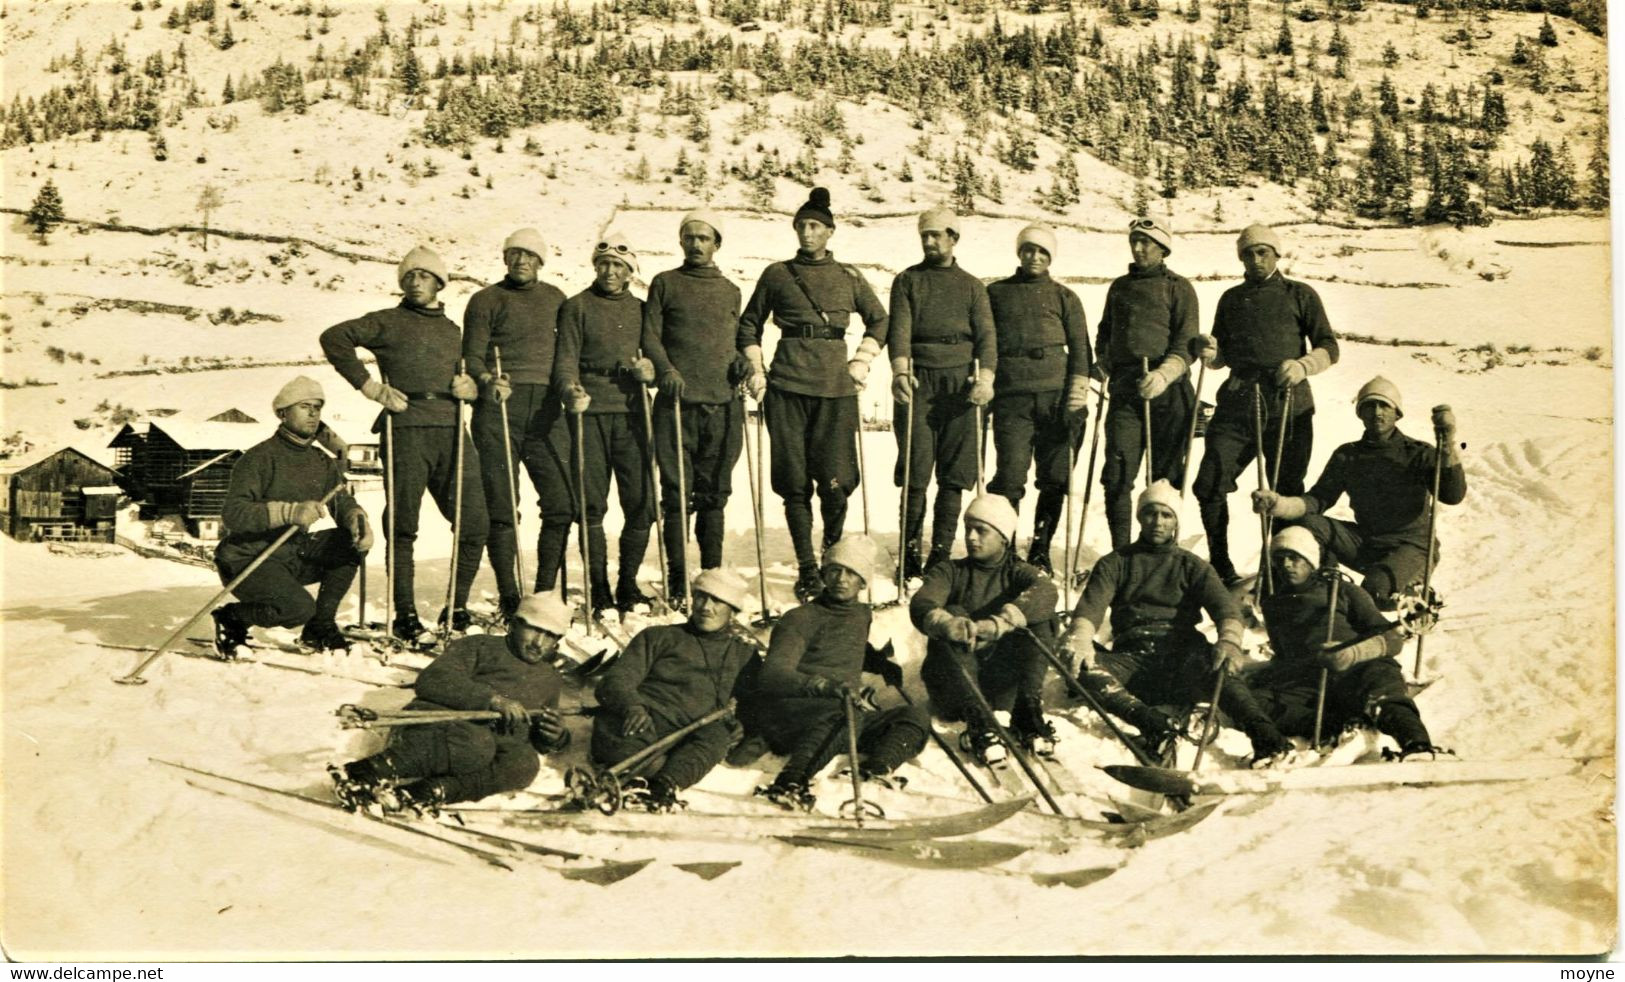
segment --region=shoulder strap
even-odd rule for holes
[[[824,322],[826,328],[833,328],[829,316],[812,296],[794,262],[790,261],[783,264],[809,303]]]

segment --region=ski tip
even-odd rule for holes
[[[1134,765],[1106,765],[1101,768],[1107,775],[1120,782],[1139,789],[1167,795],[1193,795],[1197,793],[1197,787],[1194,781],[1182,772],[1159,768]]]
[[[559,871],[566,880],[587,882],[602,886],[612,885],[639,872],[652,863],[653,859],[631,861],[607,861],[594,866],[575,869],[563,869]]]
[[[1079,869],[1054,873],[1032,873],[1029,878],[1036,884],[1044,887],[1063,886],[1074,888],[1086,887],[1109,877],[1120,868],[1116,866]]]
[[[139,686],[147,684],[148,679],[136,675],[114,676],[111,680],[117,684],[129,686]]]
[[[715,862],[696,862],[675,864],[675,869],[697,876],[703,880],[712,880],[742,865],[742,861],[717,861]]]

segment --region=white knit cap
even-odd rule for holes
[[[685,215],[680,224],[679,231],[691,222],[698,222],[706,225],[713,229],[719,248],[722,242],[723,229],[720,217],[715,211],[705,208],[699,208]]]
[[[424,246],[420,245],[411,249],[401,261],[398,267],[397,284],[403,282],[408,273],[415,269],[427,271],[436,277],[442,288],[448,283],[448,276],[446,267],[442,259],[432,250]]]
[[[625,263],[634,275],[638,272],[637,256],[628,239],[621,232],[614,232],[604,237],[595,247],[592,253],[592,261],[595,265],[600,258],[607,257]]]
[[[304,375],[299,375],[282,387],[273,399],[273,411],[280,411],[301,402],[313,400],[325,402],[324,392],[320,384]]]
[[[551,591],[531,594],[521,600],[514,616],[535,628],[561,637],[568,633],[572,620],[572,610]]]
[[[919,232],[923,233],[927,231],[947,231],[958,235],[960,231],[958,217],[954,210],[946,206],[937,206],[927,210],[920,215],[917,223]]]
[[[510,249],[520,249],[531,253],[539,259],[546,261],[546,244],[540,232],[533,228],[527,227],[515,231],[504,241],[503,250],[504,254]]]
[[[1043,249],[1052,260],[1055,256],[1057,243],[1054,231],[1047,226],[1039,224],[1032,224],[1022,229],[1018,234],[1016,242],[1016,248],[1018,253],[1023,246],[1029,243],[1034,244]]]
[[[1141,516],[1148,505],[1156,504],[1166,508],[1177,516],[1179,512],[1179,493],[1167,479],[1159,479],[1142,491],[1136,503],[1135,513],[1137,517]]]
[[[974,498],[967,509],[964,518],[968,521],[973,519],[988,525],[1000,533],[1004,538],[1007,545],[1013,545],[1016,538],[1018,519],[1017,511],[1007,498],[997,494],[985,493]]]
[[[1170,231],[1153,218],[1149,217],[1140,217],[1131,222],[1129,228],[1129,234],[1131,238],[1137,234],[1142,235],[1161,245],[1166,253],[1172,254],[1172,239]]]
[[[1299,525],[1285,527],[1271,538],[1271,552],[1287,551],[1299,555],[1309,562],[1311,566],[1318,567],[1321,559],[1321,550],[1317,541],[1307,528]]]
[[[842,537],[837,543],[826,550],[823,556],[823,567],[834,565],[840,566],[860,576],[866,584],[872,578],[878,547],[867,537],[860,534],[850,534]]]
[[[1238,256],[1251,246],[1261,244],[1271,247],[1278,257],[1282,252],[1279,237],[1273,229],[1265,225],[1256,223],[1245,228],[1239,236],[1237,242]]]
[[[1357,408],[1369,399],[1389,403],[1396,411],[1397,417],[1403,418],[1402,400],[1398,387],[1382,376],[1375,376],[1358,391],[1355,402]]]
[[[720,567],[701,571],[692,582],[692,592],[709,595],[733,608],[736,612],[743,609],[749,598],[749,585],[743,576],[731,568]]]

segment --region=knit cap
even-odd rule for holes
[[[683,217],[679,227],[679,232],[691,222],[698,222],[710,227],[714,233],[719,248],[722,242],[723,232],[721,220],[719,215],[711,209],[702,208],[692,211]]]
[[[1022,247],[1029,243],[1036,245],[1043,250],[1053,260],[1056,254],[1056,237],[1054,231],[1049,227],[1039,224],[1032,224],[1019,231],[1016,242],[1016,247],[1018,254]]]
[[[324,390],[317,382],[303,375],[299,375],[282,387],[273,400],[273,409],[278,412],[301,402],[313,400],[325,402]]]
[[[997,494],[985,493],[974,498],[965,512],[965,521],[976,520],[992,527],[1004,537],[1007,546],[1015,543],[1018,519],[1017,511],[1007,498]]]
[[[572,621],[572,610],[554,593],[550,591],[541,593],[534,593],[521,599],[514,616],[533,627],[551,634],[561,637],[567,633]]]
[[[960,232],[958,216],[952,209],[946,206],[936,206],[922,213],[918,220],[918,232],[923,233],[927,231],[946,231],[958,236]]]
[[[876,560],[878,548],[869,538],[860,534],[850,534],[844,536],[823,554],[823,566],[827,567],[833,565],[848,569],[862,578],[866,585],[871,578]]]
[[[832,229],[836,226],[831,210],[831,201],[828,189],[821,187],[814,187],[810,192],[808,200],[798,209],[793,218],[793,225],[804,218],[814,219]]]
[[[503,253],[510,249],[520,249],[531,253],[539,259],[545,260],[546,252],[546,244],[541,234],[537,229],[526,227],[513,232],[505,241],[503,247]]]
[[[1154,219],[1149,217],[1140,217],[1131,222],[1129,226],[1129,234],[1131,238],[1136,234],[1143,235],[1159,244],[1167,253],[1171,254],[1172,248],[1172,240],[1171,233]]]
[[[1137,501],[1135,511],[1136,517],[1142,516],[1147,506],[1155,504],[1164,506],[1177,516],[1179,512],[1179,492],[1165,479],[1159,479],[1143,490]]]
[[[742,610],[749,598],[749,586],[745,578],[731,568],[720,567],[701,571],[692,582],[692,592],[703,593],[719,600],[733,608],[735,612]]]
[[[1279,258],[1282,252],[1279,238],[1273,229],[1265,225],[1255,223],[1244,229],[1237,240],[1237,251],[1239,255],[1251,246],[1260,244],[1269,246]]]
[[[1271,538],[1271,552],[1287,551],[1302,557],[1312,566],[1317,568],[1320,564],[1320,546],[1309,530],[1302,526],[1296,525],[1284,528]]]
[[[397,283],[402,283],[409,272],[415,269],[420,269],[428,272],[436,277],[442,288],[448,283],[448,276],[446,267],[442,259],[432,250],[424,246],[420,245],[413,248],[401,261],[398,268]]]
[[[1403,412],[1400,392],[1394,384],[1382,376],[1376,376],[1369,381],[1359,390],[1355,402],[1357,408],[1368,400],[1375,400],[1387,403],[1395,409],[1398,417],[1403,418]]]
[[[617,260],[627,265],[633,274],[638,273],[637,256],[626,237],[621,232],[615,232],[608,235],[596,245],[592,253],[592,261],[595,267],[600,258],[607,257]]]

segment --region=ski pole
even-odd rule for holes
[[[745,444],[744,453],[751,496],[754,536],[758,566],[758,578],[762,620],[766,621],[770,615],[765,572],[765,558],[762,535],[762,509],[757,467],[752,461],[751,421],[744,419],[741,424]],[[740,411],[745,413],[743,396],[739,395],[738,402]]]
[[[1153,436],[1151,400],[1142,397],[1145,461],[1145,485],[1148,489],[1153,481]],[[1142,357],[1142,378],[1150,374],[1148,358]]]
[[[173,632],[127,675],[113,677],[116,683],[127,685],[141,685],[149,681],[141,675],[149,666],[164,654],[205,616],[227,597],[300,530],[300,526],[290,524],[253,560],[228,582],[211,599],[180,627]],[[317,505],[324,506],[347,485],[341,480],[321,498]]]
[[[1435,429],[1435,461],[1432,478],[1432,487],[1428,505],[1428,547],[1425,561],[1422,594],[1423,605],[1432,603],[1431,581],[1436,551],[1436,534],[1437,501],[1441,482],[1445,435],[1443,430]],[[1413,677],[1420,680],[1425,634],[1418,637],[1413,673]]]
[[[1312,745],[1318,753],[1320,749],[1325,700],[1328,686],[1329,670],[1324,666],[1320,669]],[[1337,604],[1342,573],[1334,568],[1330,571],[1331,581],[1329,595],[1325,641],[1330,644],[1334,639]]]
[[[364,630],[368,627],[367,618],[367,558],[365,554],[361,554],[361,558],[358,567],[358,602],[357,627]]]
[[[997,717],[986,697],[981,691],[970,671],[961,661],[950,654],[955,667],[981,714],[1022,770],[1031,784],[1055,814],[1068,818],[1026,757],[1023,749]],[[966,643],[965,649],[969,657],[974,661],[974,646]]]
[[[1077,446],[1073,439],[1072,422],[1069,418],[1067,425],[1067,442],[1068,468],[1065,489],[1065,532],[1063,538],[1063,562],[1061,582],[1063,613],[1069,616],[1072,609],[1071,596],[1072,581],[1071,577],[1073,544],[1073,499],[1075,472],[1077,461]]]
[[[1154,767],[1159,765],[1143,747],[1125,733],[1095,696],[1071,672],[1065,663],[1054,650],[1047,645],[1028,627],[1023,630],[1060,676],[1071,693],[1086,703],[1105,723],[1109,731],[1136,759],[1143,766]]]
[[[1265,422],[1262,393],[1259,385],[1256,381],[1253,386],[1255,433],[1255,455],[1257,482],[1260,489],[1269,489],[1265,458],[1264,432]],[[1256,608],[1265,590],[1273,594],[1272,571],[1270,565],[1270,536],[1268,515],[1260,515],[1261,541],[1261,564],[1253,588],[1253,603]]]
[[[655,755],[665,750],[699,729],[734,713],[736,706],[736,700],[730,698],[725,705],[659,739],[621,761],[608,767],[603,773],[619,776],[628,772]]]
[[[1190,771],[1194,772],[1200,769],[1205,749],[1211,739],[1215,728],[1218,708],[1228,667],[1220,664],[1217,675],[1208,710],[1205,716],[1200,738]]]
[[[343,704],[334,714],[339,720],[342,729],[381,729],[452,722],[489,722],[503,719],[502,714],[492,710],[398,710],[394,711],[374,710],[353,704]],[[529,714],[536,715],[548,710],[560,716],[579,716],[596,715],[599,711],[598,707],[577,707],[547,709],[526,709]]]
[[[667,563],[664,523],[660,490],[658,456],[654,451],[654,433],[651,403],[654,397],[645,386],[640,393],[646,434],[649,434],[651,449],[649,456],[650,467],[649,472],[652,476],[657,542],[657,553],[661,569],[662,595],[669,609],[671,600],[668,577],[670,570]],[[643,360],[643,352],[639,348],[638,358]]]
[[[387,525],[386,548],[386,591],[384,613],[386,639],[394,639],[394,613],[395,559],[396,495],[394,486],[395,454],[393,431],[393,414],[386,408],[383,412],[384,420],[385,452],[385,484]],[[380,372],[382,385],[388,386],[388,376]]]
[[[1206,363],[1200,360],[1195,387],[1195,397],[1187,435],[1181,473],[1181,502],[1185,500],[1190,486],[1193,482],[1193,477],[1190,471],[1190,464],[1198,422],[1201,414],[1201,391],[1205,379]]]
[[[991,804],[994,800],[992,796],[976,778],[949,742],[941,736],[934,725],[929,725],[930,735],[933,742],[948,758],[966,781],[984,802]],[[914,701],[901,686],[891,686],[903,700],[906,705],[913,706]]]
[[[863,826],[867,806],[862,797],[862,778],[859,767],[857,713],[854,698],[850,693],[843,693],[843,701],[850,773],[854,799],[849,803],[852,807],[854,822],[859,828]],[[882,812],[875,817],[884,817]]]
[[[985,493],[984,470],[984,440],[984,419],[982,406],[973,404],[976,433],[976,485],[978,497]],[[978,382],[980,375],[980,358],[974,358],[972,383]],[[933,540],[937,542],[937,532],[933,531]],[[939,486],[938,494],[942,492]]]
[[[464,406],[461,400],[454,399],[457,420],[455,429],[454,474],[455,485],[453,499],[454,503],[452,525],[453,535],[445,610],[445,621],[442,632],[442,642],[450,642],[455,616],[455,599],[457,583],[458,561],[461,548],[460,536],[461,532],[465,449],[464,442],[466,437]],[[458,375],[464,375],[466,366],[464,360],[458,359]]]
[[[860,411],[859,427],[856,436],[856,456],[864,532],[865,538],[870,535],[868,488],[866,474],[862,419]],[[873,607],[874,601],[872,576],[866,582],[867,603]]]
[[[518,582],[523,583],[525,566],[523,559],[522,538],[520,534],[520,511],[519,506],[520,482],[514,464],[509,417],[505,400],[498,403],[502,427],[506,472],[509,478],[513,523],[516,574]],[[502,377],[500,347],[493,345],[493,363],[497,377]]]
[[[683,600],[685,612],[693,610],[688,570],[689,514],[689,504],[684,461],[686,453],[683,436],[681,398],[673,398],[673,416],[676,440],[676,456],[681,525],[681,554],[683,573]]]
[[[578,542],[582,558],[585,611],[584,619],[589,635],[595,634],[594,625],[589,533],[588,498],[586,485],[584,412],[575,414],[575,455],[576,459],[580,514],[578,525]]]
[[[1093,487],[1092,477],[1095,471],[1096,459],[1107,396],[1107,385],[1102,383],[1097,400],[1096,413],[1092,428],[1091,445],[1084,481],[1085,485],[1075,549],[1071,558],[1075,566],[1066,572],[1069,579],[1076,576],[1075,565],[1082,551]]]
[[[910,401],[905,404],[906,411],[904,449],[902,467],[902,490],[900,516],[900,533],[897,586],[899,604],[906,600],[906,559],[909,548],[909,539],[907,533],[908,502],[910,495],[909,485],[914,423],[914,408],[911,391]],[[912,356],[906,359],[906,371],[912,380]]]
[[[1273,490],[1279,486],[1285,440],[1292,400],[1291,389],[1287,388],[1283,393],[1274,458],[1271,464],[1269,489]],[[1266,558],[1268,555],[1268,540],[1273,534],[1273,516],[1266,513],[1265,518]]]

